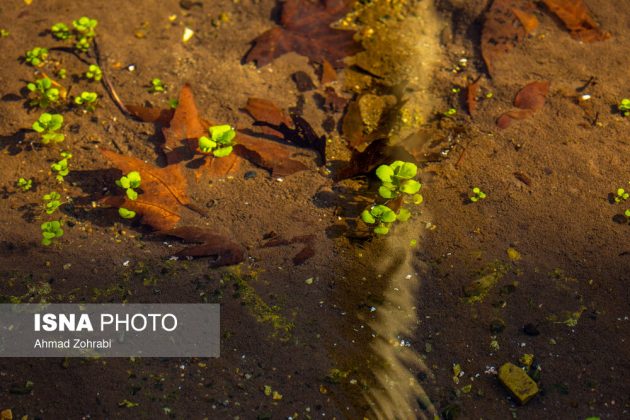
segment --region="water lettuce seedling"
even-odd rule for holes
[[[60,220],[58,221],[54,221],[46,222],[41,224],[42,240],[42,244],[46,246],[51,245],[53,240],[62,236],[63,236],[64,232],[62,228],[62,224]]]
[[[153,78],[150,83],[149,92],[152,93],[165,92],[166,88],[166,87],[162,81],[158,78]]]
[[[70,31],[68,27],[68,26],[63,23],[56,23],[51,27],[51,31],[54,37],[60,40],[65,40],[69,38],[70,36]]]
[[[40,67],[44,65],[48,57],[48,49],[40,47],[37,47],[25,52],[25,62],[35,67]]]
[[[102,72],[101,68],[97,65],[95,64],[91,64],[85,74],[85,77],[90,80],[96,81],[100,81],[102,78]]]
[[[397,199],[401,194],[416,195],[421,187],[420,183],[413,179],[417,173],[417,167],[414,163],[400,161],[396,161],[389,165],[382,165],[377,168],[376,173],[377,177],[383,182],[378,191],[380,196],[387,199]],[[422,197],[414,197],[414,202],[422,201]]]
[[[58,192],[53,191],[47,194],[42,197],[44,202],[45,202],[44,207],[45,212],[50,215],[56,211],[62,203],[60,202],[61,196]]]
[[[361,213],[361,217],[364,222],[368,224],[376,224],[373,232],[379,235],[384,235],[388,233],[390,228],[390,225],[397,220],[397,215],[388,207],[384,205],[375,205],[370,208],[365,210]]]
[[[625,210],[624,215],[628,218],[630,218],[630,209],[626,209],[628,210]]]
[[[93,39],[95,35],[95,29],[98,23],[97,19],[91,19],[84,16],[72,22],[76,33],[76,37],[75,48],[82,52],[87,52]]]
[[[74,101],[76,105],[82,106],[85,110],[90,111],[94,111],[96,104],[98,100],[98,94],[94,92],[83,91],[79,96],[75,97]]]
[[[68,175],[69,171],[68,163],[68,159],[72,158],[72,154],[67,152],[60,152],[62,159],[55,163],[51,164],[51,170],[56,173],[56,179],[60,182],[64,182],[64,177]]]
[[[624,98],[624,100],[623,98],[618,106],[618,107],[621,113],[625,116],[630,116],[630,99]]]
[[[474,203],[482,199],[485,199],[487,195],[478,187],[473,187],[472,191],[473,195],[469,197],[470,201]]]
[[[136,216],[136,212],[132,210],[127,209],[123,207],[120,207],[118,210],[119,215],[123,218],[126,219],[130,219]]]
[[[43,113],[38,120],[33,123],[32,129],[41,134],[41,142],[46,145],[52,142],[55,144],[63,142],[65,138],[64,134],[57,132],[61,129],[64,120],[62,114],[57,114]]]
[[[139,194],[134,190],[140,187],[141,183],[141,177],[139,172],[135,171],[130,171],[126,176],[122,176],[119,180],[116,180],[116,184],[121,188],[125,189],[127,197],[131,200],[136,200]]]
[[[210,138],[203,136],[199,139],[199,148],[203,153],[210,154],[218,158],[225,157],[231,154],[232,151],[235,144],[234,139],[236,135],[234,128],[229,125],[221,125],[217,126],[213,126],[209,128]]]
[[[61,96],[58,88],[53,86],[52,79],[45,77],[36,80],[36,81],[27,84],[27,88],[31,93],[32,98],[29,104],[32,106],[38,106],[41,108],[45,108],[49,106],[58,104]]]
[[[32,187],[32,180],[30,179],[26,179],[21,177],[16,181],[16,186],[22,190],[24,192],[25,192],[29,191]]]
[[[621,203],[619,202],[624,201],[630,198],[630,193],[626,192],[623,188],[618,188],[616,192],[616,197],[615,195],[614,201],[617,203]]]

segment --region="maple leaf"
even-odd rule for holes
[[[353,0],[324,0],[317,2],[302,0],[286,0],[281,7],[280,26],[275,27],[262,34],[253,41],[253,46],[245,56],[245,62],[255,61],[258,67],[264,66],[276,58],[290,52],[294,52],[308,57],[312,60],[321,63],[326,60],[336,68],[343,68],[343,58],[361,51],[360,46],[354,41],[352,32],[343,30],[333,29],[330,25],[341,18],[349,11]]]
[[[492,78],[495,69],[494,64],[497,59],[511,51],[517,45],[521,42],[527,34],[527,31],[521,20],[530,11],[533,9],[533,3],[529,0],[495,0],[485,16],[485,21],[483,27],[481,41],[481,52],[489,74]],[[521,17],[521,19],[514,12],[516,9]]]
[[[185,248],[176,253],[175,256],[186,257],[213,257],[210,267],[217,267],[238,264],[244,260],[244,250],[242,246],[234,242],[225,236],[219,235],[208,229],[191,226],[183,226],[177,228],[159,231],[158,234],[168,236],[176,237],[184,241],[199,244]]]
[[[177,106],[168,127],[164,127],[162,130],[165,140],[163,148],[168,163],[170,164],[192,159],[197,148],[199,138],[208,134],[208,129],[209,125],[204,125],[199,115],[194,99],[191,87],[186,83],[182,88],[179,95]]]
[[[517,109],[509,111],[501,115],[497,120],[497,124],[499,128],[504,129],[510,126],[513,121],[528,118],[538,111],[543,108],[546,96],[548,92],[550,83],[547,81],[535,81],[537,82],[532,82],[523,87],[517,94],[515,98],[514,103]]]
[[[146,163],[134,157],[120,155],[112,151],[101,149],[103,156],[124,173],[135,171],[140,173],[142,180],[140,188],[141,192],[136,200],[130,200],[126,195],[114,196],[108,196],[102,199],[103,203],[116,207],[123,207],[134,211],[142,216],[142,222],[149,225],[158,230],[168,230],[174,228],[181,219],[182,207],[190,205],[186,192],[187,184],[180,165],[171,165],[161,168]]]
[[[569,30],[572,37],[583,42],[591,42],[602,41],[610,38],[611,34],[600,29],[599,26],[591,16],[587,7],[583,0],[543,0],[544,4],[555,14],[560,18]]]
[[[257,165],[270,170],[273,176],[286,176],[309,168],[301,162],[290,158],[298,152],[293,148],[273,141],[251,137],[242,133],[238,133],[236,139],[236,144],[233,149],[238,155],[247,159]]]

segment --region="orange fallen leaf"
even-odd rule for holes
[[[235,153],[251,161],[255,164],[265,168],[271,170],[273,176],[286,176],[309,168],[301,162],[291,159],[292,156],[298,153],[298,149],[265,139],[252,137],[238,132],[236,139]]]
[[[480,79],[478,79],[472,83],[468,85],[466,93],[467,101],[466,100],[469,113],[472,117],[475,112],[476,112],[478,103],[477,96],[480,86]]]
[[[198,145],[198,138],[208,134],[208,126],[204,126],[201,121],[194,99],[191,87],[187,83],[181,89],[178,101],[178,105],[170,122],[169,126],[162,129],[165,140],[163,147],[167,160],[169,164],[175,163],[191,159]]]
[[[538,111],[543,108],[546,96],[548,93],[550,83],[547,81],[536,81],[528,84],[519,91],[515,98],[514,103],[517,109],[509,111],[501,115],[497,120],[497,126],[502,129],[509,127],[514,120],[520,120],[528,118]]]
[[[589,43],[591,42],[602,41],[610,38],[611,34],[600,29],[598,24],[592,17],[586,5],[583,0],[543,0],[544,4],[555,14],[561,19],[569,31],[572,37],[580,41]]]
[[[514,10],[518,10],[524,14],[534,9],[533,3],[529,0],[494,0],[485,17],[481,40],[481,49],[482,55],[490,76],[494,75],[495,63],[500,57],[508,53],[516,46],[521,43],[527,33],[526,28],[514,12]]]
[[[535,15],[524,11],[517,8],[513,8],[512,11],[519,20],[523,26],[527,34],[530,35],[535,32],[539,25],[539,21]]]
[[[102,148],[101,153],[108,160],[125,174],[132,171],[139,171],[142,180],[140,188],[141,192],[136,200],[131,200],[123,195],[106,197],[101,201],[110,206],[127,208],[136,212],[142,216],[142,222],[149,225],[158,230],[168,230],[174,228],[181,219],[182,207],[190,205],[186,192],[187,184],[180,165],[171,165],[161,168],[146,163],[139,159],[129,156],[124,156]]]

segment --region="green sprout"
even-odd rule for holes
[[[90,49],[90,45],[95,35],[95,29],[98,24],[98,21],[84,16],[78,19],[73,21],[73,26],[77,34],[76,37],[75,48],[82,52],[86,52]]]
[[[69,38],[70,36],[70,31],[68,27],[68,26],[63,23],[56,23],[51,27],[51,31],[54,37],[60,40],[65,40]]]
[[[16,181],[16,186],[22,190],[24,192],[25,192],[29,191],[32,187],[32,180],[30,179],[26,179],[21,177]]]
[[[27,88],[32,94],[33,99],[29,102],[31,106],[38,106],[41,108],[45,108],[49,106],[58,104],[61,96],[58,88],[54,87],[51,79],[47,77],[40,78],[33,82],[27,84]]]
[[[62,127],[64,119],[61,114],[57,114],[43,113],[38,120],[33,123],[32,129],[41,134],[41,142],[46,145],[52,142],[55,144],[63,142],[65,138],[64,134],[58,132]]]
[[[61,152],[62,159],[56,162],[51,165],[51,170],[56,173],[56,179],[60,182],[64,182],[64,177],[69,174],[68,159],[72,158],[72,154],[67,152]]]
[[[60,238],[65,233],[61,227],[63,222],[59,221],[54,221],[46,222],[41,224],[42,240],[42,245],[48,246],[52,244],[53,239]]]
[[[149,92],[152,93],[164,92],[166,91],[166,87],[162,81],[158,78],[153,78],[150,83]]]
[[[231,154],[231,153],[235,144],[234,139],[236,135],[236,131],[229,125],[221,125],[217,126],[213,126],[209,128],[210,138],[203,136],[199,139],[199,149],[204,153],[208,154],[212,153],[213,156],[218,158],[225,157]]]
[[[625,189],[621,188],[618,188],[616,192],[616,195],[614,199],[615,203],[619,203],[622,201],[628,200],[629,197],[630,199],[630,193],[626,192]]]
[[[123,218],[126,219],[131,219],[135,217],[136,216],[136,212],[132,210],[127,209],[123,207],[120,207],[118,210],[119,215]]]
[[[626,117],[630,116],[630,99],[624,98],[624,100],[623,98],[618,106],[619,111]]]
[[[397,215],[388,207],[384,205],[376,205],[367,210],[367,209],[362,212],[361,217],[364,222],[368,224],[376,224],[373,232],[379,235],[384,235],[388,233],[390,228],[390,225],[397,220]]]
[[[43,201],[45,202],[44,207],[45,212],[50,215],[56,211],[62,204],[60,200],[62,196],[58,193],[53,191],[43,196]]]
[[[178,99],[169,99],[168,102],[170,108],[172,109],[176,109],[179,103]]]
[[[455,108],[451,108],[449,109],[442,114],[447,117],[452,117],[456,115],[457,114],[457,110]]]
[[[37,47],[25,52],[25,62],[35,67],[40,67],[44,65],[48,57],[48,49],[40,47]]]
[[[10,35],[9,31],[4,28],[0,28],[0,38],[4,38],[9,36]]]
[[[76,104],[83,107],[86,111],[94,111],[96,104],[98,100],[98,94],[94,92],[83,91],[79,96],[75,97],[74,102]]]
[[[126,196],[131,200],[136,200],[138,197],[138,193],[134,190],[140,187],[141,183],[141,178],[140,173],[136,171],[131,171],[126,176],[122,176],[119,180],[116,180],[116,184],[120,187],[126,190]],[[123,217],[121,213],[122,218]]]
[[[100,81],[102,78],[102,72],[101,68],[97,65],[93,64],[89,66],[88,70],[85,74],[85,77],[90,80],[96,81]]]
[[[67,76],[67,70],[64,68],[62,68],[57,71],[57,76],[61,79],[65,79]]]
[[[377,168],[376,173],[377,177],[383,182],[378,191],[380,196],[386,199],[396,199],[402,194],[414,195],[414,201],[417,205],[422,201],[422,197],[418,193],[421,187],[421,183],[413,179],[417,174],[417,167],[414,163],[400,161],[396,161],[389,165],[382,165]]]
[[[630,218],[630,209],[626,209],[628,210],[625,210],[624,215],[628,218]]]
[[[470,201],[473,202],[473,203],[486,198],[487,195],[478,187],[473,187],[472,191],[473,195],[469,197]]]

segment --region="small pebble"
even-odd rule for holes
[[[249,180],[247,179],[252,179],[256,178],[257,174],[255,171],[249,171],[244,174],[244,179]]]
[[[537,326],[531,323],[527,323],[523,328],[523,332],[528,335],[531,336],[537,336],[541,333],[540,332],[537,327]]]

